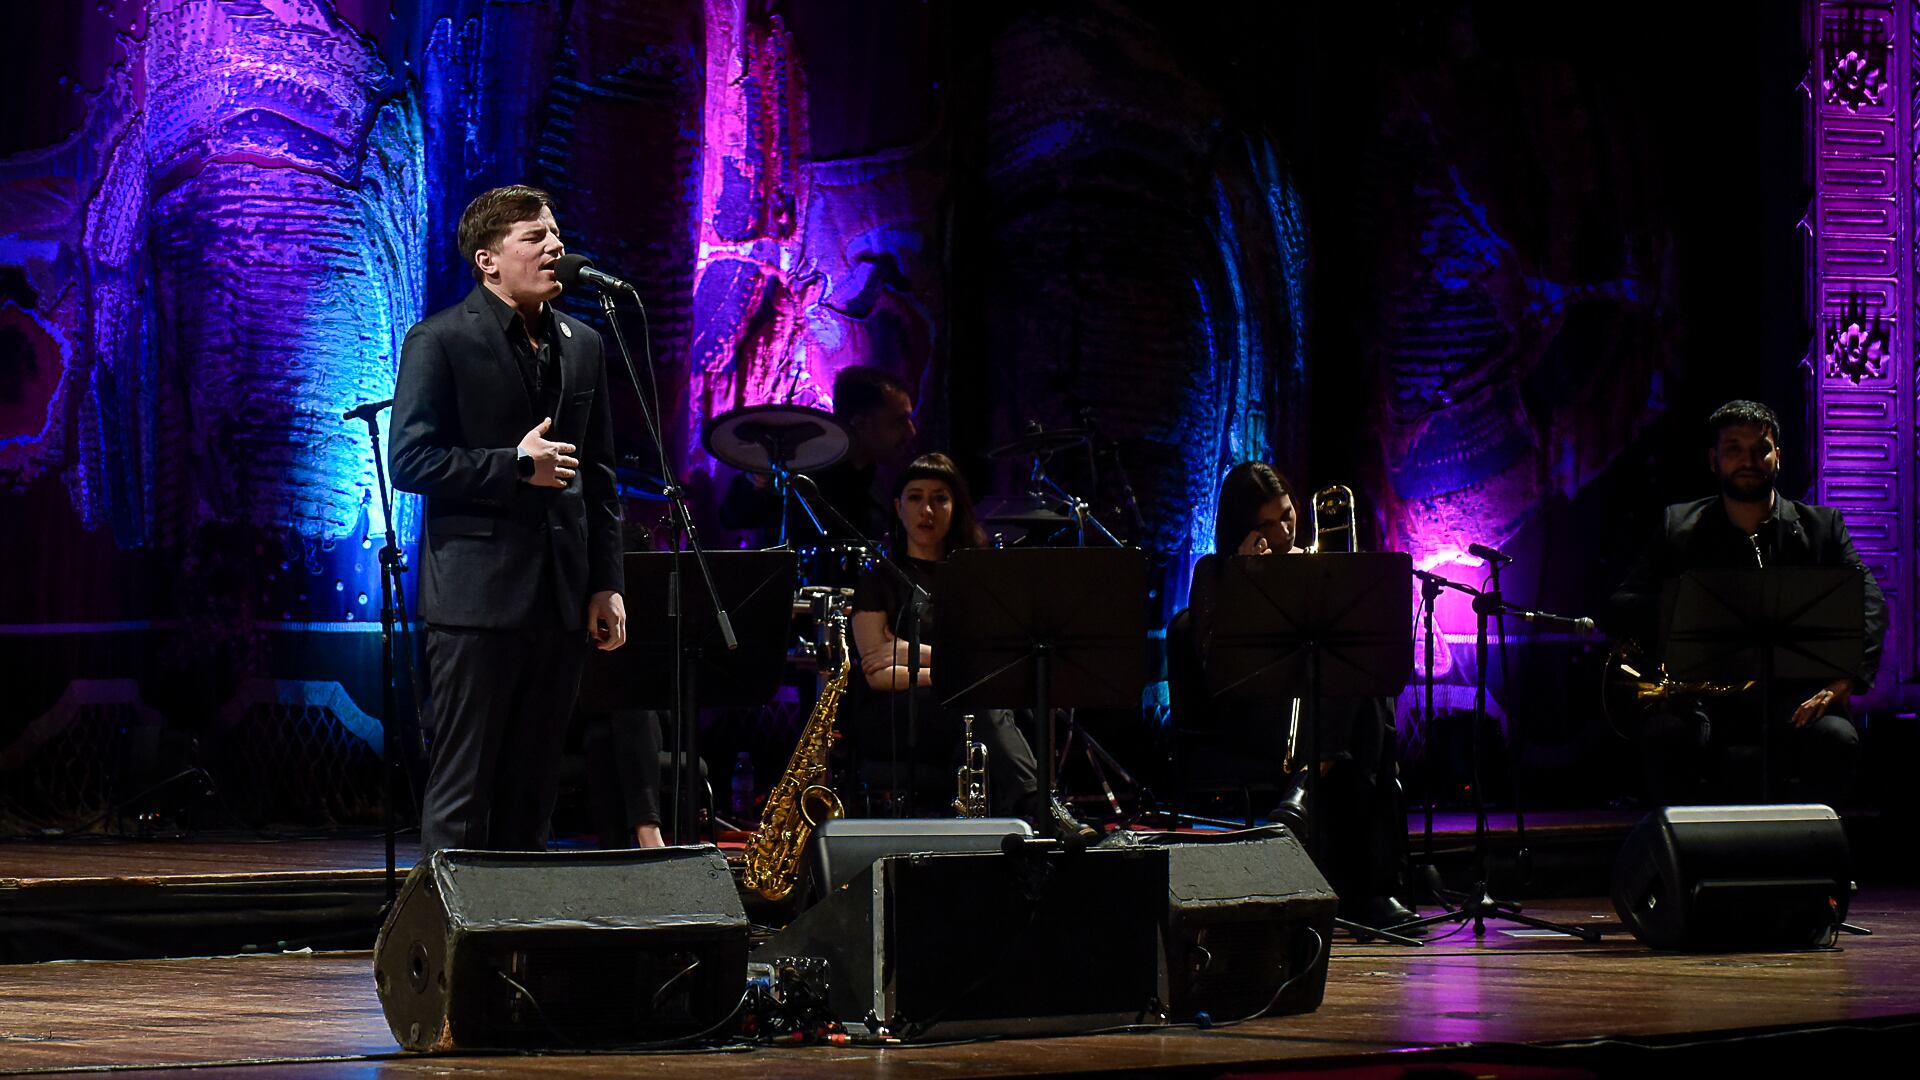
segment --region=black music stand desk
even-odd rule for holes
[[[681,792],[680,776],[687,769],[697,769],[698,710],[702,707],[760,707],[773,697],[784,674],[797,570],[796,555],[790,550],[708,552],[708,558],[721,599],[727,610],[740,647],[727,650],[711,603],[703,591],[688,591],[678,598],[684,618],[685,651],[677,675],[670,621],[656,616],[669,610],[669,576],[677,557],[681,582],[700,580],[693,552],[628,552],[624,558],[629,635],[625,647],[610,653],[594,652],[585,668],[580,696],[581,707],[603,710],[649,708],[672,710],[677,720],[667,738],[676,769],[669,832],[676,843],[690,842],[697,806],[691,783]],[[676,681],[681,689],[680,700],[675,700]]]
[[[1138,709],[1146,686],[1146,556],[1138,550],[1115,548],[1038,548],[1034,549],[965,549],[955,552],[941,571],[935,588],[934,687],[943,707],[958,710],[1033,707],[1043,744],[1045,794],[1054,794],[1057,766],[1050,710],[1056,707]]]
[[[1770,568],[1693,570],[1673,581],[1665,592],[1664,652],[1668,674],[1677,680],[1724,682],[1758,680],[1761,690],[1762,801],[1772,801],[1773,680],[1828,682],[1861,677],[1864,663],[1865,570],[1854,566],[1830,567],[1783,566]]]
[[[1397,695],[1410,680],[1414,662],[1412,626],[1412,561],[1407,553],[1330,553],[1308,556],[1205,556],[1195,568],[1190,604],[1207,690],[1215,701],[1263,702],[1277,706],[1298,697],[1305,703],[1302,722],[1307,778],[1308,836],[1301,838],[1314,858],[1321,858],[1321,810],[1314,796],[1318,774],[1321,701],[1325,697],[1388,697]],[[1347,929],[1413,945],[1418,941],[1342,920]]]

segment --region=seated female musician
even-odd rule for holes
[[[1318,728],[1319,777],[1315,786],[1316,807],[1304,806],[1303,775],[1275,778],[1284,795],[1274,817],[1303,833],[1305,812],[1324,814],[1324,850],[1315,856],[1342,900],[1343,915],[1380,928],[1413,919],[1416,914],[1391,896],[1398,886],[1406,833],[1393,752],[1394,716],[1392,700],[1366,698],[1323,700]],[[1233,467],[1222,480],[1216,515],[1215,552],[1231,555],[1304,554],[1298,540],[1298,506],[1286,478],[1266,463],[1250,462]],[[1191,627],[1169,627],[1170,688],[1176,708],[1250,760],[1277,771],[1287,756],[1292,714],[1289,707],[1195,705],[1202,694]],[[1184,669],[1185,678],[1175,678],[1175,668]]]
[[[864,677],[864,691],[853,695],[850,730],[871,758],[885,756],[883,748],[897,746],[903,758],[907,753],[908,641],[895,630],[903,627],[910,596],[882,567],[861,576],[855,591],[852,630]],[[931,595],[942,564],[955,549],[983,546],[986,536],[976,523],[965,480],[948,456],[934,452],[915,459],[896,482],[890,550],[906,575]],[[974,737],[987,748],[990,812],[996,816],[1019,816],[1033,823],[1041,834],[1085,844],[1099,833],[1073,819],[1057,800],[1042,800],[1035,756],[1009,710],[989,710],[975,715]],[[935,766],[951,777],[959,766],[965,730],[961,714],[940,708],[932,683],[934,614],[929,605],[920,615],[918,668],[913,688],[918,731],[913,752],[920,764]],[[942,789],[942,802],[952,796]]]

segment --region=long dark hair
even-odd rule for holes
[[[983,529],[977,523],[968,485],[955,464],[947,455],[936,452],[923,455],[913,460],[901,474],[894,485],[894,501],[898,503],[908,484],[916,480],[931,480],[946,484],[952,493],[953,503],[949,529],[943,541],[942,559],[957,550],[985,546],[987,539]],[[891,545],[895,554],[904,557],[907,551],[905,530],[896,507],[889,530]]]
[[[1284,495],[1299,505],[1288,480],[1274,467],[1263,462],[1249,461],[1233,467],[1222,480],[1216,510],[1214,552],[1223,555],[1233,555],[1243,538],[1254,529],[1261,508],[1277,497]]]

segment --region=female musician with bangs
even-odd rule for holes
[[[929,603],[920,614],[918,676],[909,691],[908,641],[897,633],[912,596],[892,577],[879,569],[863,575],[856,586],[852,630],[865,681],[853,699],[851,731],[874,758],[882,747],[898,744],[905,753],[904,720],[907,714],[904,693],[913,692],[919,728],[915,751],[919,763],[951,771],[959,765],[965,727],[959,714],[942,709],[931,685],[935,656],[931,645],[935,616]],[[890,550],[906,575],[932,596],[943,563],[957,549],[984,546],[986,537],[977,523],[965,480],[948,456],[934,452],[915,459],[896,482]],[[1073,819],[1056,799],[1043,805],[1035,755],[1009,709],[976,713],[975,736],[988,750],[990,812],[997,816],[1019,816],[1035,824],[1042,834],[1083,842],[1097,838],[1097,832]]]
[[[1318,739],[1320,775],[1316,784],[1317,809],[1304,806],[1303,775],[1277,778],[1284,794],[1274,816],[1304,835],[1304,813],[1324,813],[1326,849],[1315,855],[1342,900],[1342,915],[1381,928],[1410,920],[1416,914],[1391,895],[1398,887],[1405,833],[1393,747],[1394,725],[1391,699],[1356,698],[1323,700]],[[1215,524],[1215,552],[1224,555],[1259,556],[1305,554],[1299,542],[1299,504],[1287,479],[1272,465],[1248,461],[1232,468],[1221,481]],[[1191,625],[1169,625],[1169,688],[1175,709],[1191,718],[1181,726],[1207,729],[1251,762],[1270,763],[1275,770],[1286,757],[1291,718],[1289,709],[1210,705],[1206,700]]]

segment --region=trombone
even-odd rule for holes
[[[1310,511],[1315,539],[1303,550],[1308,554],[1337,553],[1353,553],[1357,551],[1357,535],[1354,510],[1355,500],[1350,488],[1343,485],[1330,485],[1313,493]],[[1291,777],[1295,770],[1295,756],[1299,741],[1302,707],[1301,699],[1295,698],[1292,702],[1289,730],[1282,770],[1283,775]]]

